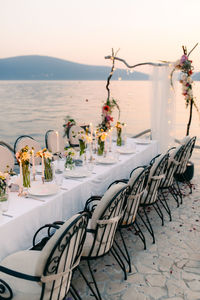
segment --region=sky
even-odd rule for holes
[[[159,62],[159,60],[176,61],[182,54],[182,45],[186,46],[190,51],[196,43],[200,41],[200,0],[102,0],[0,0],[0,58],[4,58],[22,55],[46,55],[84,64],[97,65],[108,65],[111,63],[105,60],[104,56],[111,54],[111,49],[119,50],[118,56],[125,59],[130,64],[135,64],[148,61],[155,62]],[[193,61],[195,71],[200,71],[200,43],[190,57]]]

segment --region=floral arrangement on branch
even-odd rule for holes
[[[31,151],[28,146],[27,144],[26,146],[22,148],[19,152],[16,153],[16,158],[18,162],[20,165],[20,175],[21,173],[21,169],[22,167],[23,184],[23,186],[27,188],[30,187],[30,171],[29,167],[31,156]]]
[[[64,130],[64,137],[67,136],[68,138],[69,129],[74,125],[76,125],[76,121],[68,115],[69,116],[66,116],[64,120],[66,122],[63,124]]]
[[[192,114],[193,104],[199,114],[199,110],[195,101],[193,94],[192,85],[193,81],[191,76],[193,73],[194,68],[192,65],[192,60],[188,59],[193,50],[197,47],[198,43],[197,43],[190,52],[188,52],[186,47],[182,45],[183,50],[183,54],[181,58],[174,63],[174,67],[171,73],[171,84],[173,88],[173,82],[172,80],[173,74],[175,70],[179,70],[182,72],[180,82],[182,85],[182,93],[185,99],[186,109],[189,105],[190,107],[190,111],[189,118],[187,126],[186,135],[189,135],[189,132],[192,118]]]
[[[64,154],[66,158],[65,167],[70,169],[71,171],[74,167],[74,161],[73,157],[75,157],[77,153],[74,149],[75,148],[69,147],[65,147],[65,151]]]
[[[111,55],[112,64],[111,71],[107,79],[106,89],[107,89],[108,94],[106,102],[103,104],[102,111],[102,121],[99,125],[98,127],[104,131],[108,131],[111,127],[111,122],[113,122],[113,117],[111,116],[114,108],[117,108],[119,113],[118,116],[118,120],[120,116],[120,108],[116,100],[110,97],[110,89],[109,87],[111,78],[112,78],[115,68],[115,57],[119,49],[115,54],[113,48],[112,50],[112,57]]]

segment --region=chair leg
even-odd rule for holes
[[[93,271],[92,273],[90,272],[95,286],[96,292],[95,292],[90,283],[84,274],[79,265],[77,268],[79,271],[81,275],[85,281],[87,285],[91,291],[96,300],[102,300],[101,296],[100,295],[99,290],[97,286],[96,281],[94,278]],[[91,270],[92,271],[89,263],[88,262],[87,260],[89,270]]]
[[[188,186],[190,189],[190,193],[188,194],[192,194],[192,185],[190,181],[188,181],[184,175],[183,173],[182,175],[185,182]]]
[[[88,267],[93,280],[96,290],[97,294],[98,294],[99,300],[102,300],[100,293],[98,288],[97,283],[92,270],[91,267],[89,260],[87,260]]]
[[[171,212],[171,211],[166,200],[164,193],[161,192],[162,198],[159,196],[158,197],[160,201],[160,202],[168,214],[169,216],[169,220],[172,221]]]
[[[149,219],[145,209],[145,207],[143,207],[143,209],[146,219],[147,222],[146,223],[143,217],[142,217],[139,211],[138,210],[138,214],[143,223],[152,237],[153,241],[153,245],[155,243],[155,239],[154,232]]]
[[[142,241],[144,245],[144,250],[146,250],[146,240],[144,235],[142,231],[137,222],[136,220],[135,223],[133,225],[134,229],[138,232],[138,235]]]
[[[110,251],[111,251],[111,253],[115,259],[122,270],[124,274],[124,280],[127,280],[127,276],[126,269],[125,265],[123,261],[119,255],[115,247],[114,248],[114,244],[113,246]]]
[[[177,190],[181,200],[180,204],[183,204],[183,195],[180,188],[178,181],[177,180],[175,181],[177,186],[178,190]]]
[[[132,270],[131,269],[131,261],[130,256],[128,250],[126,246],[126,244],[123,237],[121,229],[119,228],[118,230],[123,244],[124,250],[125,248],[125,254],[123,250],[122,252],[122,249],[118,244],[116,240],[114,241],[116,246],[117,246],[118,249],[121,253],[128,264],[129,268],[129,272],[130,274]]]
[[[70,289],[69,290],[71,294],[75,300],[82,300],[82,299],[73,285],[71,283]]]
[[[181,196],[180,196],[178,191],[177,190],[173,184],[172,187],[169,187],[169,191],[172,196],[176,202],[177,203],[177,207],[179,207],[180,203],[179,205],[179,200],[178,196],[179,196],[181,200]]]
[[[162,212],[157,202],[157,200],[153,205],[154,208],[158,215],[161,219],[162,222],[162,226],[164,226],[164,217]]]

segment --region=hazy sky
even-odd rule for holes
[[[111,48],[120,49],[118,56],[125,58],[131,64],[147,61],[170,60],[177,60],[182,54],[182,45],[187,45],[190,50],[200,39],[200,0],[0,0],[0,58],[22,55],[30,55],[35,54],[52,56],[80,63],[99,65],[108,64],[103,57],[111,53]],[[191,56],[196,71],[200,71],[200,44]]]

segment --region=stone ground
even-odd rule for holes
[[[195,175],[192,181],[193,185],[193,191],[190,195],[187,186],[181,186],[185,194],[183,199],[183,203],[178,209],[174,200],[170,197],[167,199],[172,212],[172,220],[170,223],[167,214],[165,214],[165,225],[161,227],[161,221],[157,214],[152,210],[148,211],[152,223],[156,239],[156,243],[152,245],[152,240],[148,232],[144,229],[147,245],[147,250],[143,250],[143,245],[138,236],[134,234],[134,230],[124,229],[123,232],[131,256],[132,264],[132,273],[128,273],[128,279],[124,280],[122,271],[116,263],[113,257],[110,254],[91,262],[95,275],[103,300],[162,300],[166,299],[177,300],[200,300],[200,184],[199,180],[200,170],[200,164],[198,167],[200,153],[196,150],[193,156],[192,160],[195,164]],[[78,273],[75,273],[73,281],[83,300],[87,300],[94,299],[87,287]],[[85,263],[81,262],[82,269],[88,277],[88,272]]]

